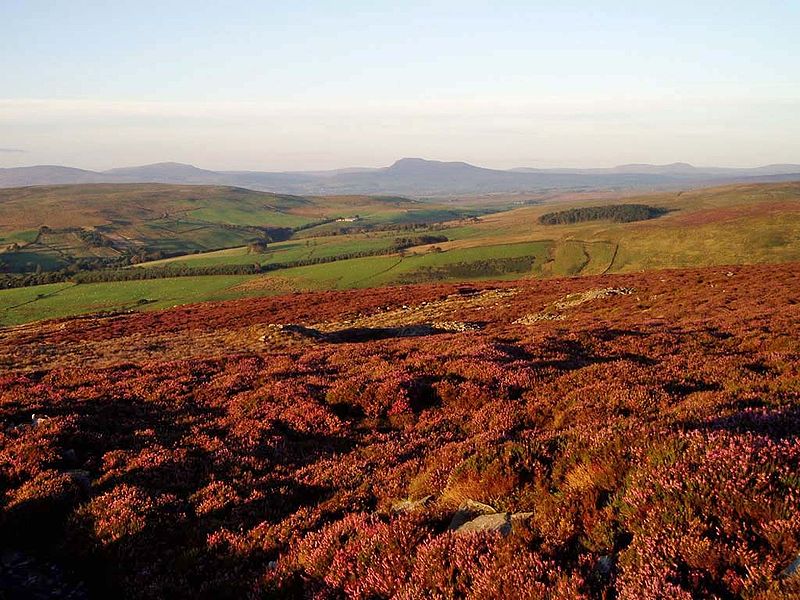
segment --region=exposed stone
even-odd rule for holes
[[[43,424],[50,419],[49,417],[41,414],[33,413],[31,417],[31,424],[35,427]]]
[[[0,555],[0,598],[21,598],[33,600],[83,600],[89,597],[88,590],[83,583],[67,576],[65,571],[60,565],[36,558],[15,550],[4,549]]]
[[[90,473],[87,470],[77,469],[73,470],[66,471],[66,474],[77,484],[85,491],[88,491],[91,487]]]
[[[605,577],[609,576],[611,574],[613,566],[613,561],[612,557],[608,555],[604,555],[599,558],[596,564],[596,569],[599,574]]]
[[[315,329],[296,324],[268,324],[270,331],[261,336],[260,341],[266,341],[276,335],[295,338],[306,338],[319,339],[323,337],[323,334]]]
[[[473,323],[453,321],[436,321],[431,324],[435,330],[460,332],[473,331],[481,329],[480,325]]]
[[[546,312],[542,312],[538,313],[531,313],[517,319],[512,323],[517,324],[529,325],[543,321],[560,321],[565,319],[564,315],[558,313]]]
[[[464,524],[480,515],[486,515],[497,514],[497,510],[489,505],[468,499],[460,505],[458,509],[455,513],[449,525],[449,530],[457,529]]]
[[[584,292],[569,294],[552,305],[557,309],[561,310],[574,307],[593,300],[606,298],[617,295],[631,295],[635,290],[631,288],[620,287],[622,288],[605,288],[588,290]]]
[[[511,532],[512,524],[511,518],[509,513],[496,513],[492,514],[481,515],[461,525],[455,529],[456,533],[463,533],[483,531],[496,531],[505,536]]]
[[[512,523],[524,522],[532,517],[534,513],[532,512],[518,512],[520,513],[515,513],[511,515],[511,519]]]
[[[569,294],[554,302],[539,313],[530,313],[519,318],[512,323],[516,324],[531,325],[543,321],[558,321],[563,320],[567,317],[560,312],[594,300],[606,298],[618,295],[629,295],[635,292],[634,288],[621,287],[619,288],[603,288],[593,289],[577,293]]]

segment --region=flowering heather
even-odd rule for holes
[[[744,598],[767,599],[800,597],[800,577],[787,574],[800,550],[800,264],[672,271],[482,286],[414,286],[352,292],[328,292],[183,307],[167,311],[48,322],[0,331],[0,441],[0,551],[58,567],[95,597],[145,598],[570,599]],[[459,524],[494,510],[507,528],[461,532]],[[414,322],[416,306],[427,320],[475,324],[462,330],[402,329]],[[269,324],[296,324],[338,334],[331,337],[283,335]],[[344,328],[357,320],[380,324],[380,335]],[[523,319],[559,304],[559,320]],[[576,305],[563,298],[590,298]],[[626,294],[595,293],[613,288]]]

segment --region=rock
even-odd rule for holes
[[[781,572],[780,577],[784,579],[793,578],[800,578],[800,555],[787,567]]]
[[[258,338],[263,342],[267,342],[274,338],[279,337],[291,339],[302,339],[306,338],[315,339],[322,339],[325,335],[315,329],[296,324],[268,324],[268,332]]]
[[[493,514],[488,514],[479,516],[461,525],[455,529],[456,533],[464,533],[484,531],[496,531],[505,536],[511,532],[512,526],[511,518],[509,513],[497,513]]]
[[[521,512],[519,513],[515,513],[511,515],[511,519],[512,523],[524,522],[532,517],[534,513],[532,512]]]
[[[452,530],[458,529],[461,526],[479,515],[486,515],[497,514],[497,510],[490,506],[479,502],[468,499],[460,505],[458,509],[454,514],[448,528]]]
[[[630,295],[636,291],[632,288],[623,287],[617,288],[611,288],[593,289],[583,292],[570,294],[555,302],[553,306],[558,310],[562,310],[574,307],[594,300],[607,298],[612,296],[621,295]]]
[[[513,321],[514,324],[530,325],[542,321],[560,321],[566,318],[564,315],[558,313],[546,312],[542,312],[538,313],[533,313],[527,314]]]
[[[431,325],[436,330],[460,332],[473,331],[481,329],[479,324],[474,323],[451,321],[434,321]]]
[[[45,415],[33,413],[31,417],[31,424],[36,427],[45,423],[50,418]]]
[[[611,574],[613,566],[613,562],[612,558],[608,555],[604,555],[599,558],[596,564],[596,569],[599,574],[605,577],[609,576]]]
[[[397,501],[392,503],[391,510],[396,513],[402,513],[411,512],[423,508],[432,500],[433,496],[431,494],[417,500],[406,499]]]

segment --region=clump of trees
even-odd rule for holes
[[[395,238],[394,243],[395,249],[400,250],[416,246],[426,245],[446,242],[450,240],[445,235],[418,235],[420,236],[406,237],[401,237]]]
[[[575,208],[543,214],[539,218],[540,223],[546,225],[555,225],[572,224],[591,221],[608,220],[614,222],[623,223],[653,219],[668,213],[666,209],[640,204],[619,204],[600,206]]]
[[[81,240],[88,245],[94,247],[112,247],[113,243],[111,239],[96,230],[80,229],[76,233]]]
[[[254,240],[248,244],[248,252],[251,254],[262,254],[266,252],[268,248],[267,240]]]
[[[8,289],[56,283],[67,281],[70,275],[63,270],[57,271],[42,271],[26,273],[0,273],[0,289]]]
[[[269,267],[256,264],[226,265],[220,265],[197,267],[192,267],[176,263],[172,265],[167,265],[155,267],[125,268],[78,272],[68,279],[77,284],[122,281],[146,280],[179,277],[214,275],[243,275],[256,274],[267,271]]]
[[[313,237],[323,237],[389,231],[414,232],[422,230],[429,231],[435,231],[447,229],[444,223],[433,223],[421,221],[402,223],[374,223],[366,224],[362,221],[357,222],[343,224],[339,227],[333,228],[326,230],[317,230],[313,232]],[[318,223],[314,225],[303,226],[295,228],[295,232],[301,232],[324,223]]]

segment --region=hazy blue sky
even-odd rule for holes
[[[269,2],[0,0],[0,166],[52,163],[98,168],[173,160],[210,168],[290,169],[385,165],[402,156],[468,161],[488,166],[604,166],[628,162],[688,162],[731,166],[800,161],[800,0],[661,1],[431,1],[425,2],[293,1]]]

